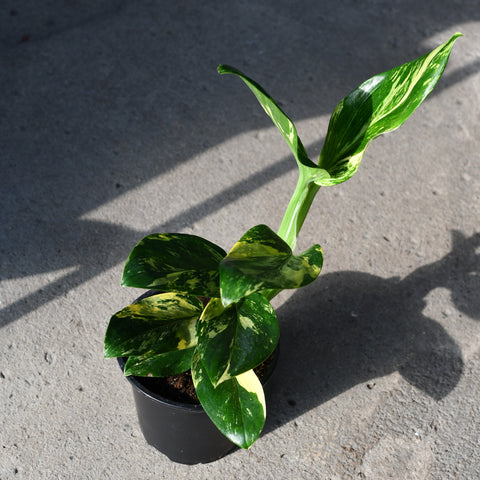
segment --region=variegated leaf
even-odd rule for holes
[[[130,356],[151,355],[189,348],[196,345],[196,324],[203,309],[203,303],[195,296],[175,293],[165,293],[148,297],[121,310],[111,317],[105,336],[104,347],[104,354],[107,358],[123,356]]]
[[[322,248],[316,244],[306,251],[295,256],[288,244],[268,227],[264,225],[258,225],[245,233],[228,254],[220,263],[220,288],[222,301],[225,306],[237,301],[243,297],[265,289],[290,289],[302,287],[312,282],[320,273],[323,261]]]
[[[183,292],[201,296],[210,297],[219,296],[218,275],[218,264],[226,254],[220,247],[200,237],[193,235],[174,233],[148,235],[137,244],[130,254],[123,271],[122,286],[149,288],[166,291]]]
[[[215,387],[212,384],[199,356],[195,354],[192,365],[192,376],[195,388],[200,401],[206,413],[221,432],[235,444],[244,449],[249,448],[259,436],[264,426],[266,415],[265,399],[262,386],[255,373],[251,370],[233,378],[225,381]]]
[[[189,348],[158,354],[147,354],[140,356],[130,356],[126,362],[124,371],[125,375],[145,376],[158,377],[163,377],[182,373],[190,369],[193,357],[196,347],[194,346]]]
[[[315,179],[318,185],[334,185],[349,179],[357,170],[364,152],[371,140],[402,125],[434,88],[443,72],[449,57],[454,42],[461,34],[457,33],[446,42],[427,54],[415,60],[373,77],[366,81],[342,100],[335,109],[331,117],[326,138],[319,160],[319,167],[327,171],[330,177]]]
[[[212,299],[205,309],[197,325],[198,347],[199,354],[211,380],[212,384],[216,385],[230,378],[240,374],[257,366],[271,354],[277,344],[279,336],[279,328],[277,318],[273,309],[267,299],[260,294],[255,293],[225,308],[219,299]]]
[[[226,73],[238,75],[250,89],[253,93],[267,114],[271,119],[286,141],[293,153],[299,165],[303,165],[309,167],[318,168],[308,157],[304,147],[297,133],[295,125],[276,103],[268,93],[256,82],[234,67],[227,65],[219,65],[218,68],[219,73],[224,74]]]

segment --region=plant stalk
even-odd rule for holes
[[[295,249],[297,238],[314,198],[320,187],[311,181],[300,168],[300,175],[295,190],[289,203],[277,233],[290,247],[292,251]]]
[[[288,205],[277,234],[290,246],[293,252],[295,248],[298,235],[310,208],[314,198],[320,187],[314,183],[300,170],[299,178],[294,192]],[[269,301],[282,291],[281,289],[266,289],[261,292]]]

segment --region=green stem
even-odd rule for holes
[[[295,249],[297,238],[314,198],[320,187],[314,183],[300,170],[300,175],[295,190],[289,203],[277,234],[291,247],[292,251]]]
[[[314,183],[300,170],[300,175],[295,190],[289,203],[278,231],[278,235],[289,245],[292,251],[295,249],[297,238],[314,198],[320,187]],[[283,290],[278,289],[267,289],[261,292],[269,301]]]

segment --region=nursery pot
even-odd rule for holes
[[[225,455],[236,446],[221,433],[210,419],[200,404],[181,403],[165,398],[150,390],[140,382],[141,378],[133,376],[126,376],[132,387],[140,427],[147,443],[168,456],[170,460],[180,463],[186,464],[207,463],[219,459]],[[278,345],[270,359],[263,373],[261,380],[265,388],[274,370],[279,354]],[[126,359],[121,357],[117,359],[123,372]]]

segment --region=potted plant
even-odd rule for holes
[[[209,461],[226,453],[234,444],[246,449],[254,443],[264,427],[266,411],[263,387],[254,369],[269,362],[279,339],[279,326],[270,300],[282,290],[302,287],[315,280],[322,267],[323,255],[320,245],[314,245],[302,253],[294,254],[297,237],[314,198],[320,187],[340,184],[353,176],[370,141],[400,126],[434,88],[444,70],[454,42],[461,34],[457,33],[446,42],[420,58],[370,78],[342,100],[333,111],[318,164],[309,159],[293,123],[260,85],[233,67],[220,64],[218,72],[238,75],[251,90],[281,133],[291,149],[299,167],[298,182],[277,234],[266,225],[256,225],[245,233],[229,252],[201,237],[179,233],[155,233],[144,238],[132,249],[124,268],[121,285],[155,290],[112,316],[106,332],[104,348],[105,358],[119,357],[125,374],[132,379],[141,426],[148,441],[177,461],[188,463]],[[169,400],[149,390],[145,378],[180,376],[190,376],[200,404],[188,405],[181,401]],[[179,418],[184,409],[204,416],[191,430]],[[154,413],[153,406],[159,403],[173,408],[169,414]],[[167,439],[157,439],[158,435],[166,435]],[[170,424],[178,419],[181,426]]]

